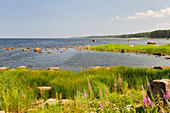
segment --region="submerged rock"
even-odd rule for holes
[[[30,51],[27,49],[23,49],[23,51]]]

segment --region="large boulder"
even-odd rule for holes
[[[40,86],[42,87],[37,87],[39,95],[42,96],[46,95],[47,97],[51,97],[51,87],[47,86]]]
[[[35,47],[34,52],[38,52],[42,51],[41,48],[36,48]]]
[[[158,93],[159,95],[159,97],[163,98],[164,102],[161,102],[161,103],[164,107],[164,103],[165,105],[166,103],[165,99],[169,99],[170,98],[169,94],[170,90],[170,79],[163,79],[159,80],[153,80],[150,86],[151,88],[147,91],[147,95],[152,99],[152,95],[156,100],[156,101],[160,98],[157,98]]]

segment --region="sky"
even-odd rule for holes
[[[0,0],[0,38],[63,38],[74,37],[91,36],[98,35],[96,36],[107,35],[114,35],[134,33],[141,32],[146,32],[161,29],[170,29],[170,0]]]

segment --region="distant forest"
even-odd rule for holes
[[[89,36],[84,38],[170,38],[170,30],[155,30],[157,31],[147,32],[142,33],[130,34],[116,35],[101,36]]]

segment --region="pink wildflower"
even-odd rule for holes
[[[132,96],[132,92],[130,95],[130,98],[132,98],[133,94]]]
[[[79,102],[79,106],[81,106],[81,102]]]
[[[114,84],[114,87],[117,87],[116,81]]]
[[[26,97],[25,96],[22,92],[22,97]]]
[[[108,93],[109,92],[107,86],[106,89],[106,93]]]
[[[147,98],[145,96],[143,99],[144,106],[146,107],[147,102]]]
[[[120,77],[119,78],[119,83],[122,83],[122,81]]]
[[[108,100],[107,102],[108,106],[110,103]]]
[[[100,96],[102,96],[102,91],[99,91]]]
[[[151,87],[149,83],[148,81],[147,85],[150,91]]]
[[[92,89],[90,83],[88,82],[89,89],[91,92]]]
[[[84,93],[84,97],[86,100],[87,96],[86,92],[84,92]]]
[[[170,98],[170,92],[167,92],[167,93],[166,97],[169,98]]]
[[[103,109],[103,105],[98,106]]]
[[[153,106],[154,104],[148,96],[148,99],[149,105]]]

